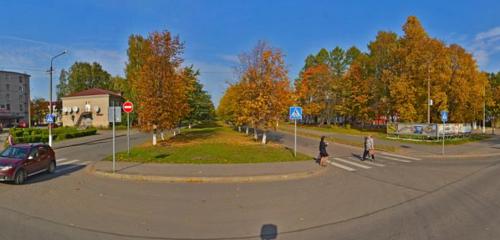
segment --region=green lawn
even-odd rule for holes
[[[254,141],[249,137],[235,131],[226,126],[211,123],[211,124],[200,125],[192,129],[183,130],[181,134],[159,143],[157,146],[153,146],[149,143],[133,148],[129,157],[126,152],[121,152],[117,154],[117,160],[122,161],[148,163],[177,163],[205,164],[252,163],[293,161],[311,160],[311,157],[298,153],[296,158],[293,155],[293,150],[287,149],[281,145],[270,143],[264,145]],[[111,155],[104,160],[112,160]]]

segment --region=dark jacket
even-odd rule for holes
[[[320,155],[321,157],[325,157],[329,156],[326,150],[327,145],[326,142],[322,141],[321,140],[319,147]]]

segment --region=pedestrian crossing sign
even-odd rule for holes
[[[291,109],[290,110],[289,115],[290,120],[302,120],[302,108],[297,106],[293,106],[289,108]]]

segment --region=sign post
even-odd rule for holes
[[[444,110],[440,112],[441,114],[441,118],[443,125],[443,133],[442,150],[442,154],[444,157],[444,151],[445,139],[446,123],[448,120],[448,112],[445,110]]]
[[[125,113],[126,111],[127,115],[127,149],[128,157],[130,154],[130,116],[129,116],[132,111],[133,113],[133,103],[129,101],[125,101],[127,102],[123,103],[122,107]]]
[[[121,122],[121,108],[120,106],[116,106],[116,104],[115,100],[111,100],[111,106],[109,107],[108,116],[108,122],[112,123],[112,141],[113,155],[112,153],[113,159],[113,173],[115,172],[116,162],[116,144],[115,123],[117,122]]]
[[[294,120],[294,155],[296,158],[297,132],[297,120],[302,120],[302,108],[297,106],[292,106],[291,108],[290,106],[289,117],[290,120]]]
[[[53,147],[52,146],[52,135],[51,128],[52,130],[52,125],[54,122],[54,115],[51,113],[50,113],[46,115],[46,119],[45,119],[48,124],[49,124],[48,128],[49,130],[49,137],[48,141],[49,146]]]

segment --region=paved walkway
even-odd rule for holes
[[[492,135],[491,138],[481,141],[468,143],[457,145],[445,145],[445,154],[448,156],[458,157],[473,156],[500,156],[500,135]],[[420,144],[409,142],[394,141],[377,138],[375,136],[375,147],[378,145],[392,146],[396,148],[398,153],[423,157],[434,157],[441,156],[443,146],[439,145]],[[328,137],[343,139],[356,142],[356,141],[363,142],[363,136],[334,133],[302,128],[298,127],[297,130],[298,134],[302,133],[306,134],[319,136],[324,135]]]

